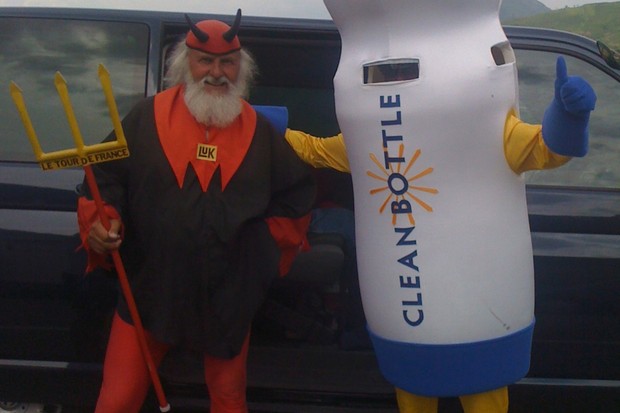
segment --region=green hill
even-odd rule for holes
[[[620,27],[618,23],[620,20],[620,1],[609,3],[599,3],[591,4],[579,7],[568,7],[532,16],[505,21],[505,24],[513,25],[539,27],[557,29],[577,33],[593,39],[602,41],[614,49],[620,50]]]
[[[503,0],[501,5],[500,14],[500,21],[505,21],[534,15],[550,11],[550,9],[537,0]]]

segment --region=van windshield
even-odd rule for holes
[[[124,116],[136,102],[145,95],[149,36],[149,29],[145,24],[134,23],[55,19],[6,17],[0,19],[0,83],[4,91],[0,95],[0,161],[34,161],[34,156],[16,108],[8,92],[10,81],[15,82],[22,91],[27,110],[44,152],[60,150],[74,147],[71,133],[54,84],[54,76],[57,71],[65,78],[73,108],[82,135],[86,144],[92,144],[100,141],[113,129],[97,73],[97,67],[101,62],[110,73],[113,90],[120,116]]]

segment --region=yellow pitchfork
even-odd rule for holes
[[[43,153],[26,108],[21,90],[15,82],[10,83],[10,92],[19,113],[37,160],[44,171],[62,168],[79,166],[83,167],[86,179],[96,205],[100,220],[106,229],[110,229],[110,221],[104,210],[104,206],[92,168],[91,164],[129,157],[128,148],[113,95],[109,73],[101,63],[98,68],[98,73],[105,96],[116,135],[118,140],[86,146],[83,141],[73,110],[70,100],[66,82],[60,73],[56,72],[54,82],[67,117],[76,148]],[[146,341],[144,330],[119,252],[115,250],[111,253],[118,276],[122,291],[127,302],[131,317],[137,332],[138,339],[158,401],[161,412],[166,412],[170,410],[170,406],[167,401],[160,382],[159,376]]]

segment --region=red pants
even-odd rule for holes
[[[103,374],[103,381],[95,413],[138,413],[142,405],[151,384],[150,377],[137,338],[135,328],[123,320],[115,313],[105,358]],[[220,359],[205,355],[204,362],[204,372],[211,403],[210,413],[247,413],[246,396],[246,365],[249,342],[249,333],[238,356],[232,359]],[[156,342],[150,334],[146,331],[146,340],[155,364],[157,367],[171,346],[162,343]]]

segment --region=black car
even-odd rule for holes
[[[40,170],[8,91],[11,80],[20,85],[35,129],[45,152],[73,147],[73,141],[53,83],[56,70],[66,78],[80,127],[87,144],[98,142],[112,127],[97,78],[97,65],[102,62],[111,73],[114,93],[122,117],[138,100],[165,88],[165,58],[172,44],[188,30],[182,13],[75,9],[3,8],[0,17],[0,80],[5,92],[0,95],[0,404],[0,411],[27,410],[27,403],[39,403],[50,411],[90,411],[96,400],[109,325],[117,294],[116,277],[101,270],[85,276],[85,255],[80,246],[76,219],[77,187],[84,177],[81,169]],[[590,154],[556,170],[526,173],[527,195],[534,252],[536,287],[536,318],[531,367],[528,376],[511,387],[511,412],[620,412],[620,73],[617,56],[603,45],[575,34],[535,28],[504,27],[515,53],[519,72],[520,113],[525,122],[538,123],[552,98],[556,56],[565,55],[570,75],[581,75],[593,85],[599,99],[590,121]],[[394,388],[381,376],[371,347],[343,348],[338,342],[339,280],[343,256],[339,237],[317,236],[286,284],[277,286],[256,319],[250,352],[248,397],[253,412],[395,412]],[[240,38],[257,62],[261,72],[250,98],[251,103],[287,106],[290,127],[321,136],[339,133],[335,115],[332,80],[340,57],[340,37],[331,21],[251,17],[244,17]],[[189,353],[172,353],[160,368],[164,387],[173,407],[198,407],[207,405],[200,364]],[[326,180],[347,208],[352,208],[350,176],[331,171],[319,171],[328,175]],[[277,293],[293,289],[312,301],[303,311]],[[213,17],[232,23],[233,16],[204,15],[192,15],[192,21]],[[449,399],[441,402],[451,411],[459,411],[458,402]]]

